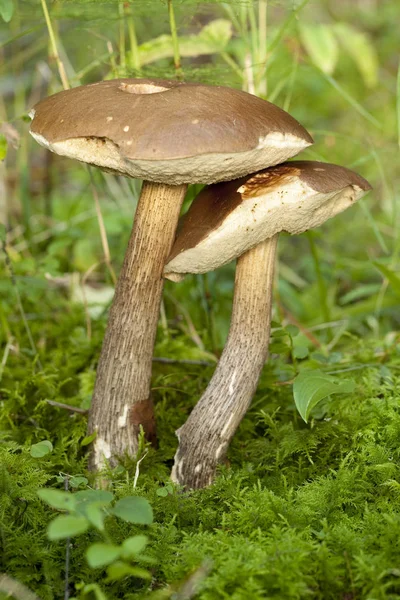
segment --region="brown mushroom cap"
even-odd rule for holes
[[[319,225],[347,208],[371,188],[370,184],[358,174],[344,167],[315,161],[292,161],[263,170],[256,174],[233,181],[215,184],[204,188],[196,198],[181,221],[177,236],[165,268],[166,277],[175,280],[181,279],[179,274],[208,272],[231,261],[259,243],[282,231],[297,234]]]
[[[257,97],[238,90],[225,87],[154,79],[118,79],[91,84],[60,92],[39,102],[32,111],[31,133],[37,141],[54,152],[134,177],[170,184],[193,183],[208,183],[236,178],[288,159],[312,143],[312,137],[294,118],[278,107]]]

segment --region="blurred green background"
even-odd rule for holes
[[[232,445],[228,462],[213,489],[192,495],[175,492],[162,499],[155,491],[168,477],[176,446],[175,434],[210,379],[228,331],[234,274],[234,264],[204,276],[189,276],[181,284],[166,283],[155,355],[153,387],[161,445],[141,463],[140,489],[154,505],[157,523],[151,533],[155,566],[152,593],[160,587],[173,598],[175,585],[200,565],[205,556],[213,556],[215,571],[201,586],[201,600],[265,598],[400,599],[398,537],[400,533],[400,418],[399,414],[400,324],[400,104],[399,43],[400,3],[394,0],[246,0],[199,2],[194,0],[140,1],[0,0],[0,418],[3,460],[0,482],[1,567],[49,599],[62,597],[64,546],[48,543],[45,530],[51,515],[36,499],[37,487],[57,485],[59,473],[86,474],[85,420],[114,284],[114,274],[119,272],[133,219],[141,182],[115,177],[48,153],[29,136],[29,109],[41,98],[67,87],[114,77],[163,77],[226,85],[256,93],[286,109],[310,131],[316,143],[300,157],[342,164],[361,173],[374,189],[355,206],[315,231],[298,237],[280,236],[271,354],[252,407]],[[350,397],[333,396],[315,410],[308,426],[296,414],[291,384],[295,375],[309,368],[356,382],[357,392]],[[74,547],[72,584],[97,579],[83,559],[85,543]],[[129,494],[138,456],[113,473],[116,494]],[[126,583],[106,588],[110,598],[148,598],[149,588]],[[45,439],[53,441],[54,453],[42,462],[29,456],[30,445]],[[186,209],[200,187],[192,186],[185,202]],[[82,412],[67,411],[53,403],[65,403]],[[113,524],[113,536],[128,535]],[[103,221],[107,238],[99,233]]]

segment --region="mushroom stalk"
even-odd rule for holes
[[[229,443],[247,410],[257,386],[260,374],[268,354],[270,332],[273,279],[278,233],[271,238],[259,244],[238,258],[236,270],[234,296],[230,330],[226,344],[215,372],[205,392],[182,427],[176,432],[179,442],[171,479],[180,484],[192,488],[199,488],[211,484],[214,478],[217,466],[225,456]]]
[[[90,464],[91,469],[100,469],[108,459],[114,465],[118,456],[134,455],[137,450],[137,437],[142,424],[148,440],[155,440],[155,422],[150,390],[152,359],[163,287],[163,268],[174,239],[181,206],[187,189],[187,185],[171,186],[163,184],[144,182],[127,250],[115,292],[97,371],[97,377],[89,417],[89,434],[96,432]]]

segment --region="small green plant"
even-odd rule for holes
[[[144,550],[148,543],[148,537],[143,534],[134,535],[126,538],[119,544],[115,543],[106,528],[106,519],[116,517],[128,523],[139,525],[151,525],[153,521],[153,513],[151,505],[145,498],[137,496],[127,496],[116,501],[113,494],[109,491],[88,489],[73,493],[56,489],[46,488],[38,490],[38,496],[51,507],[63,512],[49,523],[47,530],[47,536],[52,541],[65,540],[85,533],[93,528],[103,541],[90,544],[87,548],[85,554],[88,564],[92,569],[106,568],[107,576],[104,583],[108,583],[132,576],[145,580],[152,578],[149,571],[135,564],[139,556],[142,563],[153,564],[153,559],[143,554]],[[81,599],[93,592],[96,598],[105,600],[106,596],[98,585],[93,583],[87,584],[83,583],[77,585]]]
[[[53,451],[53,447],[52,443],[48,440],[44,440],[32,445],[30,449],[30,455],[34,458],[41,458],[48,455],[49,454]]]

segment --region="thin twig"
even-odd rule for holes
[[[13,349],[13,338],[10,338],[5,347],[2,360],[0,364],[0,382],[1,382],[5,366],[7,362],[10,350]]]
[[[65,579],[64,596],[64,600],[69,600],[69,577],[70,555],[70,549],[71,545],[69,536],[66,540],[66,546],[65,569]],[[67,474],[64,480],[64,487],[65,491],[69,491],[69,479]]]
[[[92,193],[95,201],[95,205],[96,211],[99,227],[104,257],[105,262],[110,273],[114,286],[116,283],[117,279],[111,263],[110,251],[105,227],[100,205],[99,199],[96,187],[95,187],[91,169],[89,168],[89,172],[91,184]]]
[[[134,479],[133,484],[133,488],[136,488],[137,482],[139,477],[140,469],[140,464],[148,454],[148,450],[137,462],[136,466]]]
[[[88,409],[84,409],[79,407],[77,407],[63,403],[61,403],[51,400],[46,399],[46,402],[52,406],[56,406],[55,407],[64,409],[73,412],[81,414],[86,414],[88,413]]]
[[[190,600],[196,596],[198,592],[200,584],[207,578],[213,567],[213,563],[210,559],[206,558],[198,568],[186,580],[175,595],[176,600]]]
[[[155,362],[167,364],[184,364],[204,366],[215,366],[215,363],[207,361],[200,360],[182,359],[178,359],[159,357],[155,357],[152,359],[154,363]]]
[[[18,581],[3,573],[4,574],[0,574],[0,592],[3,592],[7,594],[7,598],[13,597],[19,600],[40,600],[38,596],[31,591],[24,585]]]
[[[92,332],[91,327],[91,319],[89,309],[88,302],[85,289],[86,282],[88,278],[91,274],[97,267],[101,263],[95,263],[85,273],[82,278],[81,287],[84,307],[86,320],[87,337],[90,341]]]

